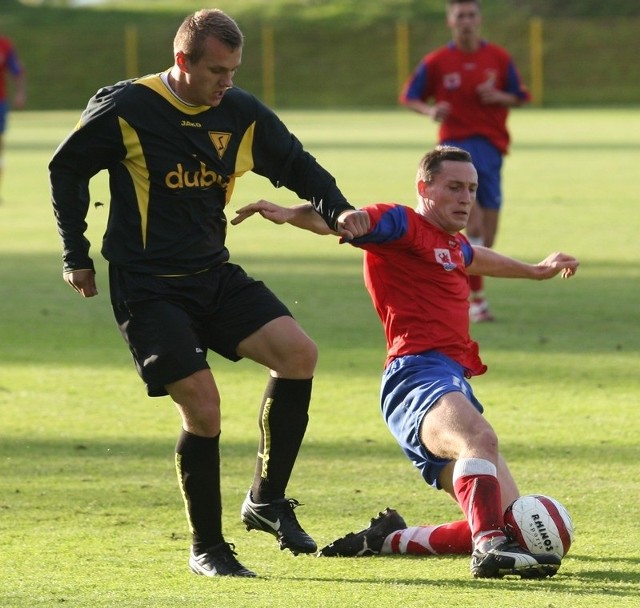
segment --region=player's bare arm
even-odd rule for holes
[[[337,220],[337,231],[332,231],[321,216],[317,213],[311,203],[305,203],[289,207],[284,207],[265,200],[261,200],[244,206],[236,211],[237,216],[230,221],[235,226],[256,213],[274,223],[279,224],[287,223],[293,226],[313,232],[320,235],[336,234],[346,240],[350,240],[366,234],[370,227],[369,215],[365,212],[356,210],[349,210],[342,213]]]
[[[501,254],[485,247],[474,247],[474,259],[467,269],[470,274],[507,278],[519,278],[535,280],[547,280],[561,273],[562,278],[569,278],[575,274],[580,262],[573,256],[560,252],[554,252],[537,264],[530,264]]]
[[[417,113],[425,115],[431,118],[436,122],[443,122],[448,116],[452,105],[446,101],[440,101],[431,105],[420,100],[412,100],[404,100],[403,105]]]
[[[305,203],[289,207],[284,207],[263,199],[242,207],[236,211],[236,217],[231,220],[231,225],[238,225],[246,219],[257,213],[264,218],[277,224],[282,224],[287,223],[292,225],[321,235],[336,234],[331,230],[322,217],[318,214],[310,203]]]
[[[476,90],[482,103],[486,105],[501,105],[507,107],[512,107],[521,105],[521,100],[517,95],[495,88],[491,83],[484,83],[479,85]]]

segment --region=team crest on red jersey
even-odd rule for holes
[[[461,86],[461,77],[459,72],[454,72],[443,75],[443,85],[445,89],[450,90],[458,88]]]
[[[209,135],[215,149],[218,154],[219,158],[222,158],[227,148],[229,142],[231,138],[231,133],[209,131]]]
[[[434,251],[437,262],[441,264],[446,271],[450,271],[455,269],[456,265],[453,261],[451,257],[451,252],[447,249],[435,248]]]

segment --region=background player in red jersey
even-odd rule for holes
[[[9,112],[9,103],[7,97],[7,74],[10,74],[14,80],[14,95],[12,109],[22,109],[26,102],[26,78],[24,69],[20,62],[16,51],[10,39],[0,35],[0,185],[1,187],[3,168],[4,134],[6,129],[8,110]]]
[[[415,210],[404,205],[383,203],[366,206],[359,212],[368,216],[371,227],[366,234],[349,241],[353,246],[364,249],[364,277],[371,299],[384,327],[388,350],[381,388],[381,406],[383,417],[394,437],[427,483],[450,494],[462,509],[465,520],[442,526],[404,531],[406,524],[396,512],[388,509],[365,530],[339,539],[320,550],[322,556],[355,556],[385,552],[430,553],[472,553],[471,570],[475,577],[497,577],[513,573],[527,578],[553,576],[561,563],[557,556],[531,554],[507,539],[503,515],[505,508],[519,496],[518,488],[499,449],[496,433],[482,414],[483,409],[467,379],[487,371],[469,334],[469,294],[468,273],[507,278],[549,279],[559,274],[566,278],[575,274],[579,261],[565,253],[553,253],[536,265],[522,262],[481,246],[472,246],[463,234],[473,206],[479,181],[469,153],[456,147],[439,146],[421,159],[416,178],[418,204]],[[233,223],[239,223],[255,212],[276,223],[286,223],[324,235],[331,232],[310,204],[286,209],[263,200],[239,209]]]
[[[226,243],[227,222],[225,211],[236,179],[250,170],[296,193],[303,200],[313,200],[322,216],[341,234],[351,237],[364,233],[367,225],[336,186],[335,180],[306,150],[275,114],[250,93],[232,85],[241,62],[244,38],[235,21],[218,9],[204,9],[186,17],[174,37],[174,65],[166,71],[101,88],[89,102],[75,130],[60,144],[49,165],[53,205],[63,248],[63,279],[84,298],[98,295],[89,242],[86,237],[90,179],[101,170],[109,170],[109,216],[101,251],[109,263],[109,287],[114,316],[150,396],[170,395],[181,417],[182,427],[176,446],[176,468],[192,536],[189,565],[197,575],[255,577],[255,573],[242,565],[223,534],[220,461],[221,397],[206,356],[210,350],[234,362],[247,357],[270,370],[259,413],[260,439],[254,479],[239,512],[246,527],[274,534],[281,548],[297,553],[315,553],[317,544],[301,527],[293,510],[300,503],[284,496],[307,426],[317,347],[294,319],[287,307],[261,282],[247,275],[239,265],[231,263]]]
[[[501,172],[503,157],[507,153],[510,139],[506,124],[509,108],[528,102],[531,96],[523,83],[513,62],[506,50],[481,38],[481,9],[479,0],[447,0],[447,23],[452,33],[452,42],[426,55],[406,82],[399,99],[403,105],[440,123],[438,138],[440,143],[455,145],[468,151],[472,156],[479,178],[477,201],[466,228],[466,233],[472,243],[492,247],[495,241],[502,201]],[[471,276],[471,298],[470,317],[473,322],[493,321],[484,292],[483,277]]]

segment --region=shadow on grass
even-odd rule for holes
[[[7,518],[15,517],[29,526],[60,524],[89,526],[94,530],[112,530],[114,526],[125,529],[112,534],[125,535],[128,527],[135,528],[162,514],[162,524],[154,523],[160,530],[173,529],[181,507],[175,485],[175,475],[172,470],[173,437],[151,439],[137,436],[113,439],[95,438],[88,434],[65,438],[4,438],[0,444],[0,509]],[[307,576],[303,573],[283,573],[279,578],[296,582],[325,582],[352,585],[390,584],[431,589],[479,592],[489,588],[519,592],[527,590],[586,597],[633,598],[639,582],[637,571],[640,557],[592,556],[572,552],[556,577],[539,581],[506,577],[501,581],[442,576],[442,564],[437,576],[408,575],[410,563],[437,558],[410,556],[388,556],[357,561],[358,567],[370,559],[373,567],[371,577],[364,577],[346,567],[350,560],[341,558],[322,561],[324,576]],[[304,444],[299,464],[306,478],[318,479],[317,470],[323,478],[322,485],[336,482],[345,486],[362,479],[362,470],[375,471],[380,485],[393,476],[398,467],[411,468],[391,441],[345,440],[315,440]],[[223,439],[221,446],[223,461],[223,483],[236,483],[240,477],[248,481],[252,473],[258,437],[243,440]],[[590,461],[594,446],[585,442],[568,446],[555,443],[537,446],[560,469],[563,459]],[[637,446],[610,446],[607,462],[637,462]],[[384,563],[388,560],[394,563],[407,562],[407,569],[399,576],[385,574]],[[443,556],[460,572],[468,571],[468,556]],[[508,446],[509,451],[525,451],[527,445],[511,442]],[[185,542],[185,533],[172,533],[171,539]],[[235,488],[234,493],[244,492],[243,486]],[[333,493],[340,489],[332,484]],[[374,496],[377,490],[368,487]]]
[[[384,581],[394,585],[405,585],[410,588],[417,585],[428,587],[445,591],[450,588],[461,592],[486,592],[489,585],[497,591],[544,591],[550,594],[566,594],[590,597],[633,598],[638,592],[637,588],[631,589],[618,587],[622,584],[639,586],[637,573],[616,572],[606,569],[587,572],[572,572],[569,568],[563,567],[556,576],[549,579],[521,579],[516,576],[508,576],[501,579],[470,579],[434,577],[394,577]],[[292,580],[302,580],[316,582],[329,582],[371,585],[371,579],[345,577],[342,569],[338,577],[288,577]],[[385,557],[359,558],[355,559],[388,560],[439,559],[434,557],[394,556],[384,556]],[[469,557],[465,556],[455,559],[455,561],[468,561]],[[638,564],[639,560],[628,560],[633,564]],[[609,562],[608,558],[603,558],[602,562]],[[351,558],[337,558],[343,561]],[[462,563],[461,568],[467,567]]]
[[[18,459],[23,458],[36,461],[38,469],[51,467],[56,468],[56,458],[81,461],[102,460],[106,458],[133,459],[137,461],[162,459],[172,454],[178,430],[176,425],[176,436],[169,436],[164,440],[141,438],[134,435],[124,438],[113,439],[95,438],[88,435],[61,439],[20,437],[14,438],[4,436],[0,445],[0,459],[5,459],[3,467],[7,476],[11,476],[11,470]],[[372,451],[376,452],[376,458],[381,461],[392,460],[396,462],[402,457],[398,447],[391,441],[380,442],[366,439],[360,442],[349,439],[338,442],[326,442],[315,439],[303,445],[305,461],[320,459],[325,462],[363,459],[370,460]],[[259,432],[253,426],[247,431],[248,439],[240,441],[221,437],[221,449],[224,458],[229,460],[248,457],[255,459]],[[10,467],[7,462],[13,463]]]
[[[627,266],[618,270],[602,263],[591,265],[589,276],[585,273],[569,282],[497,281],[491,286],[500,312],[499,322],[472,329],[475,338],[488,347],[511,351],[577,354],[635,352],[640,349],[640,314],[635,296],[635,281],[631,280],[640,270]],[[3,287],[0,303],[0,364],[20,363],[67,365],[113,365],[113,349],[121,349],[125,360],[126,349],[112,319],[105,264],[99,266],[100,297],[82,300],[61,281],[59,258],[55,255],[3,255],[0,261],[0,283]],[[332,355],[322,357],[326,367],[341,371],[350,352],[365,349],[376,353],[380,360],[383,356],[382,331],[362,283],[360,256],[331,259],[303,253],[292,259],[290,255],[243,256],[240,261],[250,274],[265,281],[291,309],[306,330],[319,344],[321,351]]]
[[[142,461],[164,459],[172,456],[177,433],[176,429],[176,436],[167,436],[166,440],[142,438],[132,435],[125,438],[112,439],[96,438],[89,435],[61,439],[18,437],[3,437],[0,447],[0,457],[4,476],[10,476],[21,458],[35,462],[39,471],[48,468],[56,469],[56,459],[90,462],[94,460],[114,459]],[[336,462],[342,469],[362,467],[353,463],[364,461],[370,469],[372,453],[376,455],[376,464],[384,464],[388,462],[410,466],[393,440],[386,436],[382,439],[360,439],[348,438],[337,441],[328,441],[315,438],[303,443],[301,461],[306,466],[319,461],[329,468]],[[592,461],[594,445],[588,441],[582,443],[575,441],[569,445],[554,443],[536,443],[536,453],[544,453],[545,459],[560,470],[562,461]],[[239,441],[223,436],[221,440],[221,450],[224,459],[230,461],[247,458],[254,460],[257,448],[258,434],[252,426],[247,432],[248,439]],[[635,445],[613,444],[606,447],[606,455],[600,446],[600,453],[607,462],[636,462],[640,454],[640,446]],[[511,440],[503,440],[503,451],[512,455],[512,459],[527,458],[531,451],[530,443]]]

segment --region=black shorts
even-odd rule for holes
[[[283,316],[292,316],[289,310],[263,283],[248,276],[240,266],[227,263],[213,269],[189,276],[163,277],[129,272],[112,265],[109,269],[111,300],[116,320],[123,336],[129,347],[139,374],[146,384],[149,396],[167,396],[166,385],[189,376],[197,371],[210,368],[205,358],[209,349],[232,361],[240,360],[236,351],[238,344],[270,321]]]

